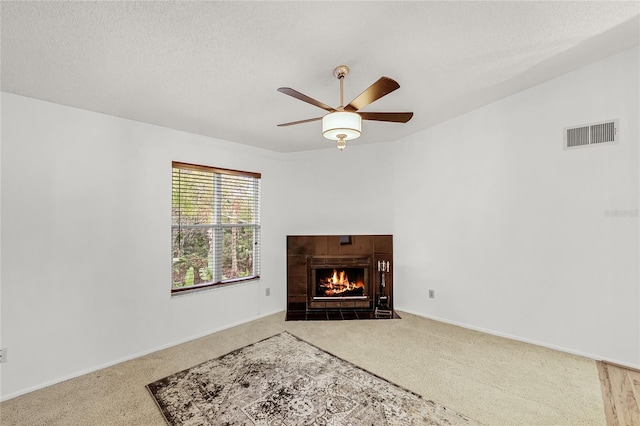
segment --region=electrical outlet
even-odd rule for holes
[[[430,289],[429,292],[429,298],[433,298],[431,299],[435,298],[435,291]]]
[[[266,288],[265,293],[267,297],[270,296],[270,288]]]
[[[7,348],[4,348],[0,349],[0,363],[2,363],[7,362],[7,353],[8,349]]]

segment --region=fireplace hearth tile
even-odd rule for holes
[[[369,311],[364,312],[360,311],[356,311],[356,312],[358,319],[376,319],[376,317],[374,313]]]
[[[355,311],[343,311],[341,312],[343,320],[354,320],[358,319],[358,317]]]
[[[304,302],[291,302],[289,303],[288,304],[288,311],[291,312],[299,311],[304,312],[306,311],[306,303]]]
[[[286,314],[286,321],[325,321],[329,320],[333,321],[348,320],[385,320],[391,318],[385,317],[376,317],[374,313],[370,311],[354,310],[341,310],[339,311],[288,311]],[[392,319],[402,319],[394,310]]]
[[[306,321],[306,311],[288,311],[286,315],[286,320],[289,321]]]
[[[327,311],[327,316],[328,320],[342,320],[343,318],[343,317],[340,311]]]
[[[328,319],[326,310],[322,312],[307,312],[307,320],[313,321],[314,320],[326,320]]]

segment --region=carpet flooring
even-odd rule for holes
[[[252,344],[152,383],[147,386],[170,425],[306,425],[310,426],[339,425],[476,425],[480,424],[433,401],[428,400],[284,332],[275,336]]]
[[[0,403],[0,424],[4,426],[25,425],[84,425],[162,426],[167,424],[145,385],[282,332],[286,331],[324,350],[405,388],[487,425],[606,425],[604,408],[596,364],[594,360],[462,328],[401,312],[402,319],[367,321],[284,321],[285,312],[271,315],[44,388]]]

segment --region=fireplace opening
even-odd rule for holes
[[[365,268],[317,268],[315,274],[316,278],[315,287],[315,298],[327,297],[331,298],[354,297],[367,297],[366,293]]]
[[[308,299],[309,307],[321,309],[341,308],[348,306],[355,308],[364,308],[371,307],[373,296],[371,280],[371,267],[372,261],[370,256],[310,256],[308,260]]]

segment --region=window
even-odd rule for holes
[[[244,280],[260,278],[260,174],[173,162],[172,183],[172,293]]]

